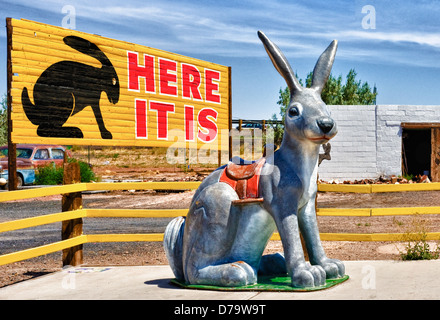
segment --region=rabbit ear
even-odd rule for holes
[[[104,65],[111,66],[111,63],[105,54],[93,43],[85,39],[75,36],[66,36],[63,40],[67,45],[80,52],[93,57],[99,61]]]
[[[337,48],[337,40],[333,40],[326,50],[322,53],[315,66],[313,73],[312,84],[311,88],[318,90],[321,93],[327,81],[331,71],[335,56]]]
[[[258,35],[264,46],[273,64],[277,70],[285,80],[292,94],[295,91],[300,91],[303,89],[301,85],[296,78],[292,69],[288,61],[280,49],[262,32],[258,30]]]

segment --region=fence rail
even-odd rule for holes
[[[39,197],[63,194],[76,192],[95,191],[135,190],[188,190],[197,189],[201,182],[196,181],[194,182],[132,182],[110,183],[103,182],[99,183],[82,183],[58,186],[45,187],[25,190],[19,190],[0,193],[0,202],[29,199]],[[363,193],[403,192],[412,191],[440,191],[440,182],[438,183],[402,184],[397,185],[387,184],[382,184],[374,185],[369,184],[361,185],[337,184],[318,184],[318,192]]]
[[[373,193],[396,192],[419,191],[440,191],[440,182],[436,182],[432,183],[423,183],[401,184],[358,184],[354,185],[348,184],[318,184],[318,191],[325,192],[332,192],[355,193]]]
[[[187,215],[187,209],[101,209],[81,208],[76,210],[62,212],[0,223],[0,232],[6,232],[58,222],[72,221],[84,218],[161,218],[183,216]],[[0,192],[0,202],[28,199],[61,194],[66,195],[88,191],[129,190],[190,190],[197,189],[201,182],[128,182],[124,183],[82,183],[67,185],[6,192]],[[6,254],[0,256],[0,265],[7,264],[40,256],[59,251],[73,248],[88,243],[113,242],[124,242],[163,241],[163,233],[133,234],[84,234],[79,235],[53,243],[33,248]],[[425,214],[440,214],[440,207],[396,207],[394,208],[357,208],[353,209],[337,208],[317,208],[317,216],[379,216]],[[342,185],[318,184],[318,190],[324,192],[360,192],[365,193],[440,190],[440,183],[431,183],[427,184],[393,185]],[[320,233],[322,241],[402,241],[405,234],[397,233],[392,234],[384,233],[363,234],[347,233]],[[440,232],[426,233],[427,240],[440,240]],[[275,233],[270,240],[280,240],[279,234]]]
[[[188,190],[197,189],[201,182],[132,182],[110,183],[103,182],[99,183],[81,183],[57,186],[45,187],[32,189],[3,192],[0,193],[0,202],[29,199],[40,197],[78,192],[93,191],[104,191],[127,190]]]

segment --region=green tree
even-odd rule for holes
[[[7,144],[8,125],[7,108],[7,97],[5,93],[0,103],[0,146],[3,145]]]
[[[331,74],[321,94],[321,99],[328,105],[371,105],[376,104],[377,89],[375,85],[372,89],[368,83],[360,80],[356,80],[357,72],[351,68],[346,77],[345,85],[342,82],[342,75],[336,78]],[[277,104],[280,105],[280,110],[279,114],[283,124],[284,122],[285,115],[290,99],[290,91],[288,87],[280,89]],[[275,113],[272,117],[273,122],[271,126],[274,131],[274,140],[278,146],[281,142],[284,129],[284,125],[277,124],[278,117]],[[312,82],[313,73],[311,71],[307,76],[305,81],[306,87],[310,87]],[[298,81],[303,85],[302,80],[297,76]]]

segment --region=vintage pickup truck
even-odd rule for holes
[[[66,151],[68,156],[71,156],[70,152],[65,147],[58,145],[19,144],[18,144],[16,145],[17,155],[17,186],[19,187],[23,185],[30,185],[34,183],[35,179],[35,168],[52,163],[56,166],[62,166],[64,159],[64,154]],[[8,179],[8,146],[0,147],[0,188],[4,188],[7,187]]]

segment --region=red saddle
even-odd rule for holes
[[[219,181],[229,184],[237,193],[239,200],[233,201],[233,204],[241,204],[257,202],[262,202],[264,198],[258,198],[259,194],[259,189],[258,189],[261,170],[265,162],[265,158],[260,158],[260,159],[250,164],[238,164],[231,162],[224,168]]]

